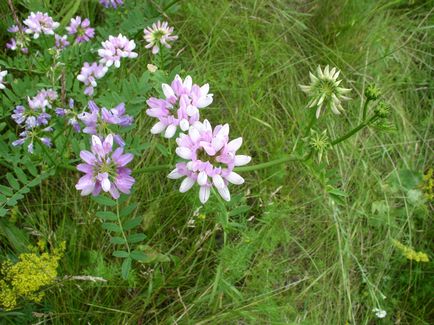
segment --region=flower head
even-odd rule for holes
[[[80,16],[76,16],[75,18],[71,18],[70,24],[66,29],[69,34],[75,36],[75,42],[77,43],[86,42],[93,38],[95,34],[95,29],[90,27],[90,20],[86,17],[83,21]]]
[[[12,25],[12,26],[8,28],[8,32],[16,34],[15,35],[15,36],[9,40],[10,41],[6,44],[6,48],[13,51],[20,49],[22,53],[23,53],[27,54],[28,52],[27,44],[29,41],[29,39],[21,28],[16,25]]]
[[[215,187],[224,200],[230,201],[230,193],[228,187],[229,183],[239,185],[244,183],[244,179],[240,175],[233,171],[234,167],[248,164],[251,160],[251,157],[243,155],[236,155],[236,152],[242,144],[242,137],[229,141],[229,124],[215,126],[214,131],[207,119],[203,123],[198,121],[193,124],[190,128],[188,134],[181,134],[176,140],[178,146],[176,150],[177,155],[188,162],[182,162],[177,164],[175,169],[167,177],[174,179],[185,177],[180,186],[180,192],[186,192],[196,183],[200,186],[199,197],[202,204],[206,203],[209,198],[212,186]]]
[[[192,83],[192,78],[188,75],[183,82],[178,74],[170,85],[164,83],[162,87],[165,98],[161,99],[152,97],[147,102],[149,108],[146,112],[149,116],[157,118],[159,121],[151,128],[151,133],[158,134],[164,132],[165,138],[171,138],[175,135],[178,125],[182,131],[187,131],[192,124],[200,119],[199,109],[209,106],[213,100],[213,94],[209,94],[209,85],[207,84],[200,86]]]
[[[84,95],[92,96],[94,92],[94,88],[98,85],[97,84],[96,80],[103,78],[106,73],[108,69],[107,67],[101,64],[94,62],[91,64],[85,62],[82,68],[80,73],[77,77],[78,80],[84,83],[86,87],[84,91]]]
[[[167,22],[158,21],[151,26],[144,29],[144,37],[148,44],[145,48],[152,48],[152,53],[157,54],[160,50],[160,44],[167,48],[171,48],[171,45],[168,43],[178,39],[178,36],[172,35],[174,28],[169,26]]]
[[[324,130],[324,131],[320,133],[314,130],[311,130],[311,134],[309,142],[310,147],[317,153],[318,157],[318,161],[321,162],[323,156],[327,151],[331,145],[330,142],[329,138],[327,134],[327,130]],[[325,154],[326,160],[328,162],[327,154],[326,156]]]
[[[79,164],[76,169],[86,174],[76,183],[76,189],[80,191],[82,196],[91,194],[95,196],[99,195],[102,190],[111,194],[114,199],[119,198],[121,192],[129,195],[131,188],[135,181],[131,174],[131,170],[125,167],[133,158],[133,154],[128,153],[124,155],[122,146],[113,151],[113,135],[109,134],[103,141],[97,136],[93,135],[92,138],[91,152],[85,150],[80,152],[80,156],[85,163]]]
[[[350,100],[350,97],[344,96],[352,90],[345,88],[339,87],[342,80],[338,80],[340,71],[335,68],[330,69],[328,65],[322,71],[319,65],[318,67],[316,76],[310,72],[311,84],[307,86],[305,85],[300,85],[301,90],[306,93],[311,99],[307,106],[310,108],[316,107],[316,116],[318,119],[323,106],[332,110],[333,114],[339,114],[344,110],[341,104],[341,101],[346,100]]]
[[[47,125],[51,117],[51,115],[46,112],[47,108],[51,108],[51,104],[57,99],[57,94],[53,89],[45,90],[43,89],[37,93],[37,95],[31,98],[28,98],[28,103],[29,109],[21,105],[17,106],[11,116],[17,124],[23,126],[27,129],[38,127],[43,125]]]
[[[97,106],[95,102],[91,101],[88,104],[90,112],[84,112],[78,115],[78,119],[79,119],[85,124],[85,128],[83,130],[84,133],[101,136],[110,132],[109,125],[116,125],[124,127],[131,125],[133,122],[133,117],[125,114],[126,112],[125,104],[122,103],[111,109],[108,109],[104,107],[101,108]],[[123,147],[124,143],[122,139],[119,135],[115,135],[114,138],[117,143]]]
[[[61,50],[70,45],[69,41],[67,39],[67,35],[63,35],[63,36],[56,34],[55,35],[55,47],[60,50]]]
[[[120,66],[120,62],[121,58],[135,58],[139,55],[135,52],[133,52],[136,46],[134,40],[129,40],[120,33],[117,37],[109,36],[109,39],[103,42],[102,43],[103,48],[98,50],[98,54],[101,58],[100,63],[104,64],[108,67],[113,65],[117,68],[121,67]]]
[[[100,3],[106,8],[107,8],[111,7],[115,9],[119,6],[123,5],[123,0],[100,0]]]
[[[5,89],[4,80],[5,77],[8,73],[8,71],[4,70],[6,71],[1,71],[0,69],[0,90],[3,89]]]
[[[53,35],[55,30],[60,24],[52,19],[47,13],[38,12],[34,13],[32,11],[30,15],[23,23],[28,27],[24,30],[28,34],[33,34],[33,38],[36,39],[41,35],[39,34]]]
[[[368,100],[376,100],[381,97],[381,90],[374,84],[370,84],[365,90],[365,95]]]

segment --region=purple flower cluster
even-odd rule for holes
[[[124,102],[111,109],[108,109],[104,107],[101,108],[97,106],[95,102],[91,101],[88,104],[90,112],[84,112],[78,115],[78,119],[80,119],[85,125],[83,132],[87,134],[102,136],[111,132],[109,127],[113,125],[117,125],[123,127],[130,126],[133,122],[133,117],[126,115],[126,111]],[[119,134],[114,135],[114,139],[117,144],[121,146],[125,146],[125,143]]]
[[[102,42],[103,48],[98,50],[98,54],[101,58],[100,63],[104,64],[108,67],[113,65],[117,68],[121,67],[120,66],[120,62],[121,58],[135,58],[139,55],[135,52],[133,52],[136,46],[134,40],[130,40],[121,34],[116,37],[110,35],[108,40]]]
[[[29,34],[33,34],[33,38],[35,39],[39,38],[40,34],[50,35],[54,35],[54,30],[59,27],[59,23],[54,21],[47,13],[37,12],[35,13],[31,12],[30,16],[22,22],[28,27],[25,29],[25,33]]]
[[[200,86],[193,84],[191,76],[187,76],[184,82],[178,74],[170,85],[166,84],[162,84],[162,89],[165,97],[164,99],[152,97],[147,102],[149,108],[146,112],[149,116],[157,118],[159,121],[151,128],[151,133],[158,134],[164,132],[165,138],[172,138],[179,127],[183,131],[187,131],[194,122],[199,121],[200,116],[199,109],[209,106],[213,100],[213,94],[209,94],[209,85],[207,84]]]
[[[91,152],[85,150],[81,151],[80,156],[84,162],[78,165],[77,169],[86,174],[80,178],[75,188],[80,191],[82,196],[91,194],[95,196],[99,195],[101,191],[109,192],[114,199],[118,199],[121,192],[126,194],[130,193],[131,188],[136,181],[131,175],[131,170],[125,166],[134,159],[131,153],[123,154],[123,148],[119,147],[113,151],[113,135],[109,134],[103,141],[98,136],[92,135]]]
[[[95,29],[90,27],[90,20],[87,18],[83,19],[79,16],[74,17],[76,18],[71,18],[70,24],[66,29],[68,33],[69,34],[74,36],[75,37],[75,41],[76,43],[87,42],[95,36]]]
[[[59,50],[61,50],[65,48],[70,45],[69,41],[67,39],[67,35],[63,35],[63,36],[56,34],[55,35],[55,48]]]
[[[57,99],[58,95],[54,90],[50,89],[48,90],[42,90],[35,96],[31,98],[28,98],[28,109],[24,106],[20,105],[16,107],[11,116],[14,121],[20,126],[24,128],[24,131],[20,133],[20,138],[12,143],[13,146],[22,145],[27,139],[31,139],[28,147],[28,151],[33,153],[33,143],[36,137],[46,146],[51,146],[51,140],[45,133],[53,131],[52,127],[48,126],[51,116],[46,110],[52,108],[52,103]]]
[[[91,64],[85,62],[82,68],[80,73],[77,77],[78,80],[84,83],[86,87],[84,93],[85,95],[92,96],[94,93],[94,89],[97,85],[96,80],[102,78],[106,73],[108,69],[107,67],[101,64],[94,62]]]
[[[209,199],[211,188],[214,186],[224,200],[230,201],[230,193],[228,187],[229,183],[240,185],[244,183],[244,179],[240,175],[233,171],[234,167],[246,165],[251,161],[251,157],[244,155],[237,155],[236,152],[242,144],[242,137],[229,141],[229,124],[219,125],[213,129],[207,119],[203,123],[198,121],[191,126],[187,134],[181,133],[176,140],[178,146],[176,150],[177,155],[187,161],[177,164],[175,169],[167,177],[174,179],[185,177],[180,186],[180,192],[187,192],[196,182],[200,187],[199,195],[200,201],[204,204]]]
[[[106,8],[110,8],[111,7],[115,9],[119,6],[123,5],[123,0],[102,0],[98,1]]]
[[[15,34],[15,36],[11,38],[7,44],[6,43],[6,48],[15,52],[18,48],[22,53],[26,54],[28,53],[28,49],[27,45],[28,41],[28,38],[22,29],[16,25],[12,25],[9,29],[8,27],[8,32]]]

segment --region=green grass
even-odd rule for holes
[[[81,199],[73,186],[77,176],[72,173],[38,189],[37,193],[16,211],[29,231],[36,230],[51,241],[67,240],[67,253],[61,262],[61,273],[67,275],[88,274],[108,278],[108,284],[66,282],[49,290],[45,302],[47,323],[65,324],[346,324],[428,324],[433,321],[432,287],[433,262],[417,264],[404,259],[390,241],[396,239],[418,250],[432,254],[432,206],[411,199],[411,189],[415,189],[414,172],[420,173],[432,166],[433,116],[433,1],[320,0],[314,1],[193,0],[180,2],[181,10],[169,19],[181,37],[174,50],[180,53],[172,65],[179,65],[199,83],[209,82],[215,99],[213,106],[205,114],[215,124],[229,122],[232,137],[244,136],[243,150],[253,157],[253,164],[263,163],[287,155],[304,136],[303,131],[309,120],[306,97],[297,86],[308,82],[308,72],[320,64],[340,67],[344,85],[353,88],[353,100],[345,105],[346,113],[338,117],[326,112],[317,123],[318,130],[328,129],[332,139],[341,136],[357,124],[362,115],[361,95],[368,84],[374,82],[382,89],[384,99],[392,105],[392,121],[397,131],[386,133],[368,128],[328,152],[328,164],[302,164],[294,162],[244,174],[246,185],[232,188],[234,201],[225,207],[215,197],[199,211],[200,217],[194,212],[200,205],[195,194],[185,195],[177,192],[178,183],[167,179],[164,172],[140,174],[134,189],[143,219],[142,228],[148,237],[147,243],[154,251],[172,256],[171,261],[137,266],[128,281],[121,281],[119,261],[111,257],[112,248],[108,236],[95,216],[95,206],[89,198]],[[153,144],[139,159],[143,167],[167,163],[155,145],[166,141],[148,135],[152,120],[143,115],[134,134],[147,139]],[[326,184],[332,184],[349,194],[338,205],[327,192]],[[371,310],[375,307],[373,291],[388,314],[385,320],[377,320]],[[138,76],[147,66],[142,58],[136,65]],[[224,233],[221,226],[227,216],[231,222]],[[194,228],[187,226],[191,218],[196,219]]]

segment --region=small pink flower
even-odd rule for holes
[[[209,85],[206,84],[201,87],[193,83],[191,77],[187,76],[183,82],[178,74],[170,85],[163,83],[162,88],[165,98],[161,99],[152,97],[147,102],[149,108],[146,112],[149,116],[157,118],[159,121],[151,128],[151,133],[158,134],[164,132],[165,138],[172,138],[179,127],[183,131],[187,131],[192,124],[200,119],[199,109],[209,106],[213,100],[213,94],[209,94]]]
[[[246,165],[251,161],[251,157],[244,155],[236,155],[236,152],[242,144],[242,137],[229,141],[229,124],[215,126],[214,131],[207,119],[202,123],[197,121],[190,127],[188,135],[181,133],[176,140],[178,146],[176,150],[177,155],[188,161],[177,164],[175,169],[167,177],[174,179],[185,177],[180,186],[180,192],[184,193],[193,187],[196,182],[200,186],[199,195],[200,201],[204,204],[209,199],[211,188],[214,186],[224,200],[230,201],[230,193],[228,187],[229,183],[240,185],[244,183],[244,179],[240,175],[233,171],[234,167]]]
[[[97,79],[101,79],[105,75],[107,71],[107,67],[101,64],[94,62],[91,64],[85,62],[82,68],[80,73],[77,77],[78,80],[84,83],[86,87],[84,93],[84,94],[88,96],[92,96],[94,92],[94,89],[97,85]]]
[[[120,66],[120,62],[121,58],[135,58],[139,55],[135,52],[133,52],[136,46],[134,40],[129,40],[120,33],[117,37],[109,36],[109,39],[103,42],[102,43],[103,48],[98,50],[98,54],[101,58],[99,62],[109,67],[113,65],[117,68],[121,67]]]
[[[144,37],[147,42],[146,48],[152,48],[152,53],[157,54],[160,50],[159,45],[161,44],[167,48],[171,48],[171,45],[168,43],[178,39],[178,36],[172,35],[174,28],[169,26],[167,22],[162,23],[159,21],[151,26],[144,29]]]
[[[60,24],[52,19],[47,13],[37,12],[35,13],[31,12],[30,16],[22,22],[28,27],[24,30],[28,34],[33,34],[33,38],[36,39],[41,35],[39,34],[53,35],[55,30]]]
[[[80,178],[75,188],[80,191],[82,196],[89,195],[98,196],[102,190],[105,192],[109,192],[114,199],[118,199],[121,192],[126,194],[130,193],[131,188],[136,180],[131,176],[131,169],[124,167],[133,160],[133,155],[129,153],[123,154],[123,148],[120,147],[113,151],[113,135],[109,134],[103,141],[97,136],[93,135],[92,138],[91,152],[84,150],[79,153],[84,162],[78,165],[77,169],[86,174]]]
[[[95,29],[90,27],[90,20],[86,17],[83,21],[80,16],[76,16],[75,18],[71,18],[70,25],[66,28],[67,32],[71,35],[73,35],[76,37],[75,41],[76,43],[87,42],[94,37],[95,33]]]

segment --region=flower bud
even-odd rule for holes
[[[375,107],[374,111],[377,116],[381,118],[386,118],[389,116],[390,112],[390,105],[383,101],[382,101]]]
[[[379,88],[374,84],[369,84],[365,91],[365,95],[368,100],[376,100],[381,96],[381,92]]]

